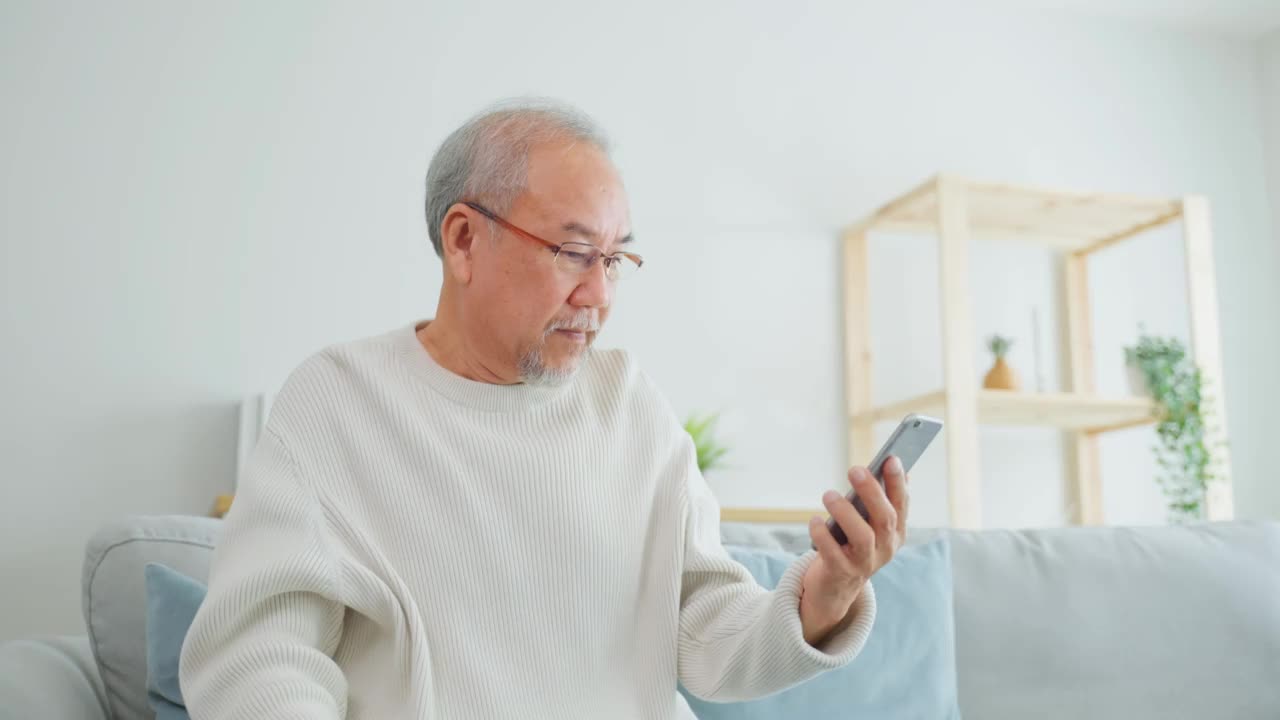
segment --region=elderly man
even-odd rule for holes
[[[906,518],[906,477],[892,460],[884,490],[860,467],[848,478],[870,511],[868,523],[840,493],[828,492],[824,504],[850,540],[839,545],[817,516],[809,527],[816,549],[797,560],[773,591],[765,591],[720,546],[718,505],[699,474],[692,442],[653,383],[624,351],[590,349],[610,311],[616,285],[642,265],[631,230],[627,198],[600,131],[577,111],[546,102],[505,105],[473,118],[445,139],[428,171],[426,209],[430,235],[445,277],[435,318],[316,353],[294,371],[279,394],[214,556],[208,595],[184,644],[180,682],[195,720],[289,718],[687,718],[677,681],[702,699],[724,701],[769,695],[852,660],[868,637],[876,609],[869,579],[901,546]]]

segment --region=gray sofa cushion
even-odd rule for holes
[[[86,636],[23,640],[0,644],[0,720],[31,720],[35,718],[50,718],[58,720],[109,720],[104,693]]]
[[[1280,717],[1280,561],[1280,523],[1233,522],[1180,527],[1119,527],[968,531],[949,529],[910,529],[907,543],[924,542],[943,534],[951,539],[959,694],[962,715],[985,720],[1151,718],[1173,719],[1230,718],[1237,720]],[[796,551],[809,546],[806,528],[793,526],[771,527],[726,523],[722,535],[727,543]]]
[[[108,706],[115,720],[150,720],[154,717],[146,698],[145,626],[145,595],[144,568],[147,562],[158,562],[203,582],[207,581],[211,552],[221,528],[221,522],[215,519],[184,516],[148,516],[122,520],[105,525],[89,540],[82,573],[82,606],[90,643],[104,686]]]
[[[1079,528],[1015,531],[950,531],[953,559],[959,691],[963,716],[986,720],[1107,718],[1226,719],[1280,718],[1280,523],[1222,523],[1187,527]]]

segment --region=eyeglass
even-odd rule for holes
[[[643,265],[643,258],[637,254],[625,252],[606,254],[594,245],[580,242],[569,242],[557,244],[539,237],[511,223],[477,203],[463,200],[463,204],[498,224],[511,233],[541,244],[553,252],[556,267],[568,273],[583,274],[587,272],[599,261],[604,265],[606,278],[612,282],[631,275]]]

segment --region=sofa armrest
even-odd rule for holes
[[[0,720],[27,720],[31,718],[47,718],[51,720],[110,720],[102,684],[86,637],[54,637],[40,640],[22,640],[0,643]]]

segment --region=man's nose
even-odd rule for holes
[[[580,306],[606,308],[610,305],[613,289],[613,283],[608,279],[603,259],[594,264],[579,276],[578,284],[570,298],[571,304]]]

